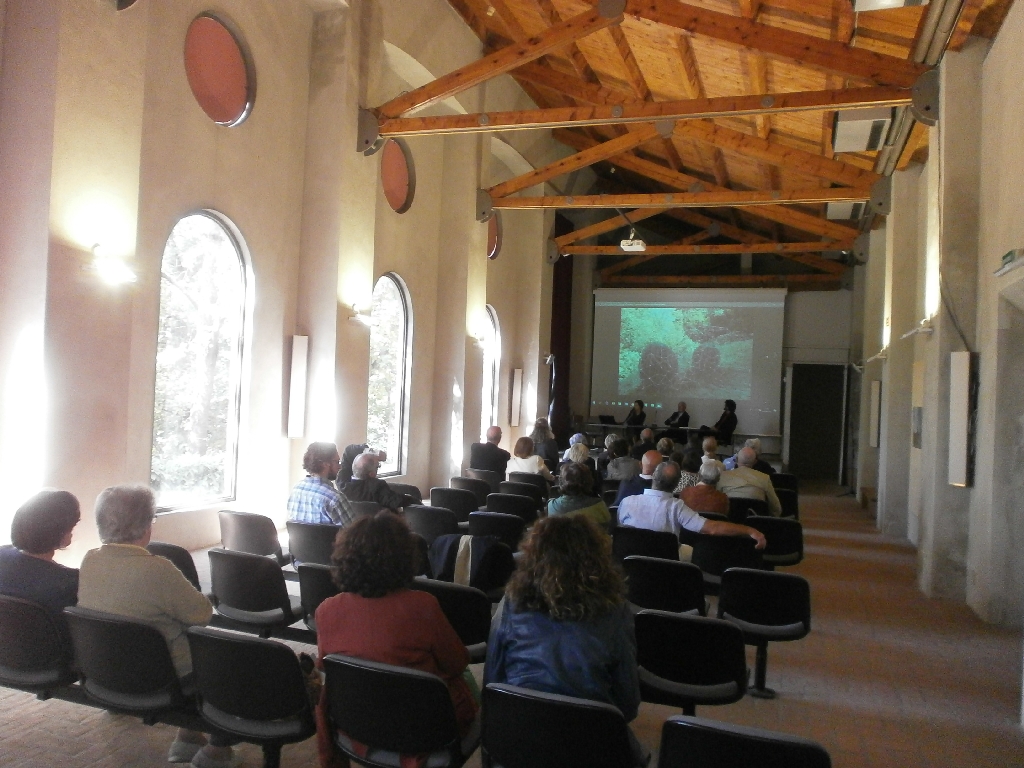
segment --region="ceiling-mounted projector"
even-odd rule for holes
[[[646,243],[641,239],[625,239],[620,242],[620,249],[625,252],[642,252],[646,251]]]

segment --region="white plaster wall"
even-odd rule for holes
[[[863,281],[863,310],[862,353],[863,371],[861,375],[856,483],[858,498],[863,504],[873,496],[877,485],[878,469],[878,448],[869,445],[870,399],[871,381],[882,381],[883,362],[879,359],[866,363],[881,350],[886,259],[886,226],[870,232],[868,263],[856,278]]]
[[[850,358],[852,311],[852,291],[803,291],[790,293],[786,296],[783,340],[783,364],[803,363],[846,364]]]

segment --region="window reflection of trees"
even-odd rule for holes
[[[379,474],[397,474],[402,471],[405,391],[408,365],[409,312],[405,293],[396,276],[384,275],[377,281],[373,293],[371,314],[372,322],[370,333],[370,366],[368,400],[367,441],[372,448],[387,450],[387,461],[380,465]]]
[[[234,497],[240,373],[245,300],[245,274],[238,247],[226,228],[209,214],[192,214],[177,222],[166,244],[161,265],[160,317],[157,349],[151,479],[160,507],[181,507]]]

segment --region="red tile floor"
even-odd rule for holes
[[[944,766],[1024,766],[1024,733],[1019,725],[1021,693],[1021,633],[982,624],[964,604],[926,599],[915,587],[915,551],[907,544],[881,538],[873,528],[871,515],[830,487],[801,495],[801,513],[805,527],[806,560],[790,571],[806,576],[812,584],[813,632],[801,642],[773,644],[769,651],[768,682],[780,695],[773,702],[748,698],[730,706],[701,708],[700,716],[773,729],[816,739],[828,749],[837,768]],[[32,696],[0,688],[0,765],[4,768],[111,768],[162,765],[173,731],[165,726],[147,727],[135,720],[61,702],[39,702]],[[645,703],[634,726],[642,741],[656,751],[661,724],[675,710]],[[283,766],[316,766],[315,750],[312,741],[284,748]],[[246,766],[260,766],[260,751],[249,744],[238,747]],[[206,556],[196,553],[201,570]],[[467,765],[479,767],[478,754]]]

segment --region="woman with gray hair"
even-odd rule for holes
[[[193,587],[169,560],[151,554],[146,548],[151,539],[155,510],[154,494],[148,487],[138,486],[109,486],[98,495],[95,507],[95,518],[102,547],[87,552],[80,569],[79,603],[82,607],[141,620],[157,628],[165,638],[177,673],[186,685],[193,670],[186,634],[187,627],[208,624],[212,615],[212,607],[208,599]],[[167,755],[169,762],[190,763],[197,768],[228,768],[232,761],[231,742],[212,736],[208,745],[202,733],[180,729]]]

